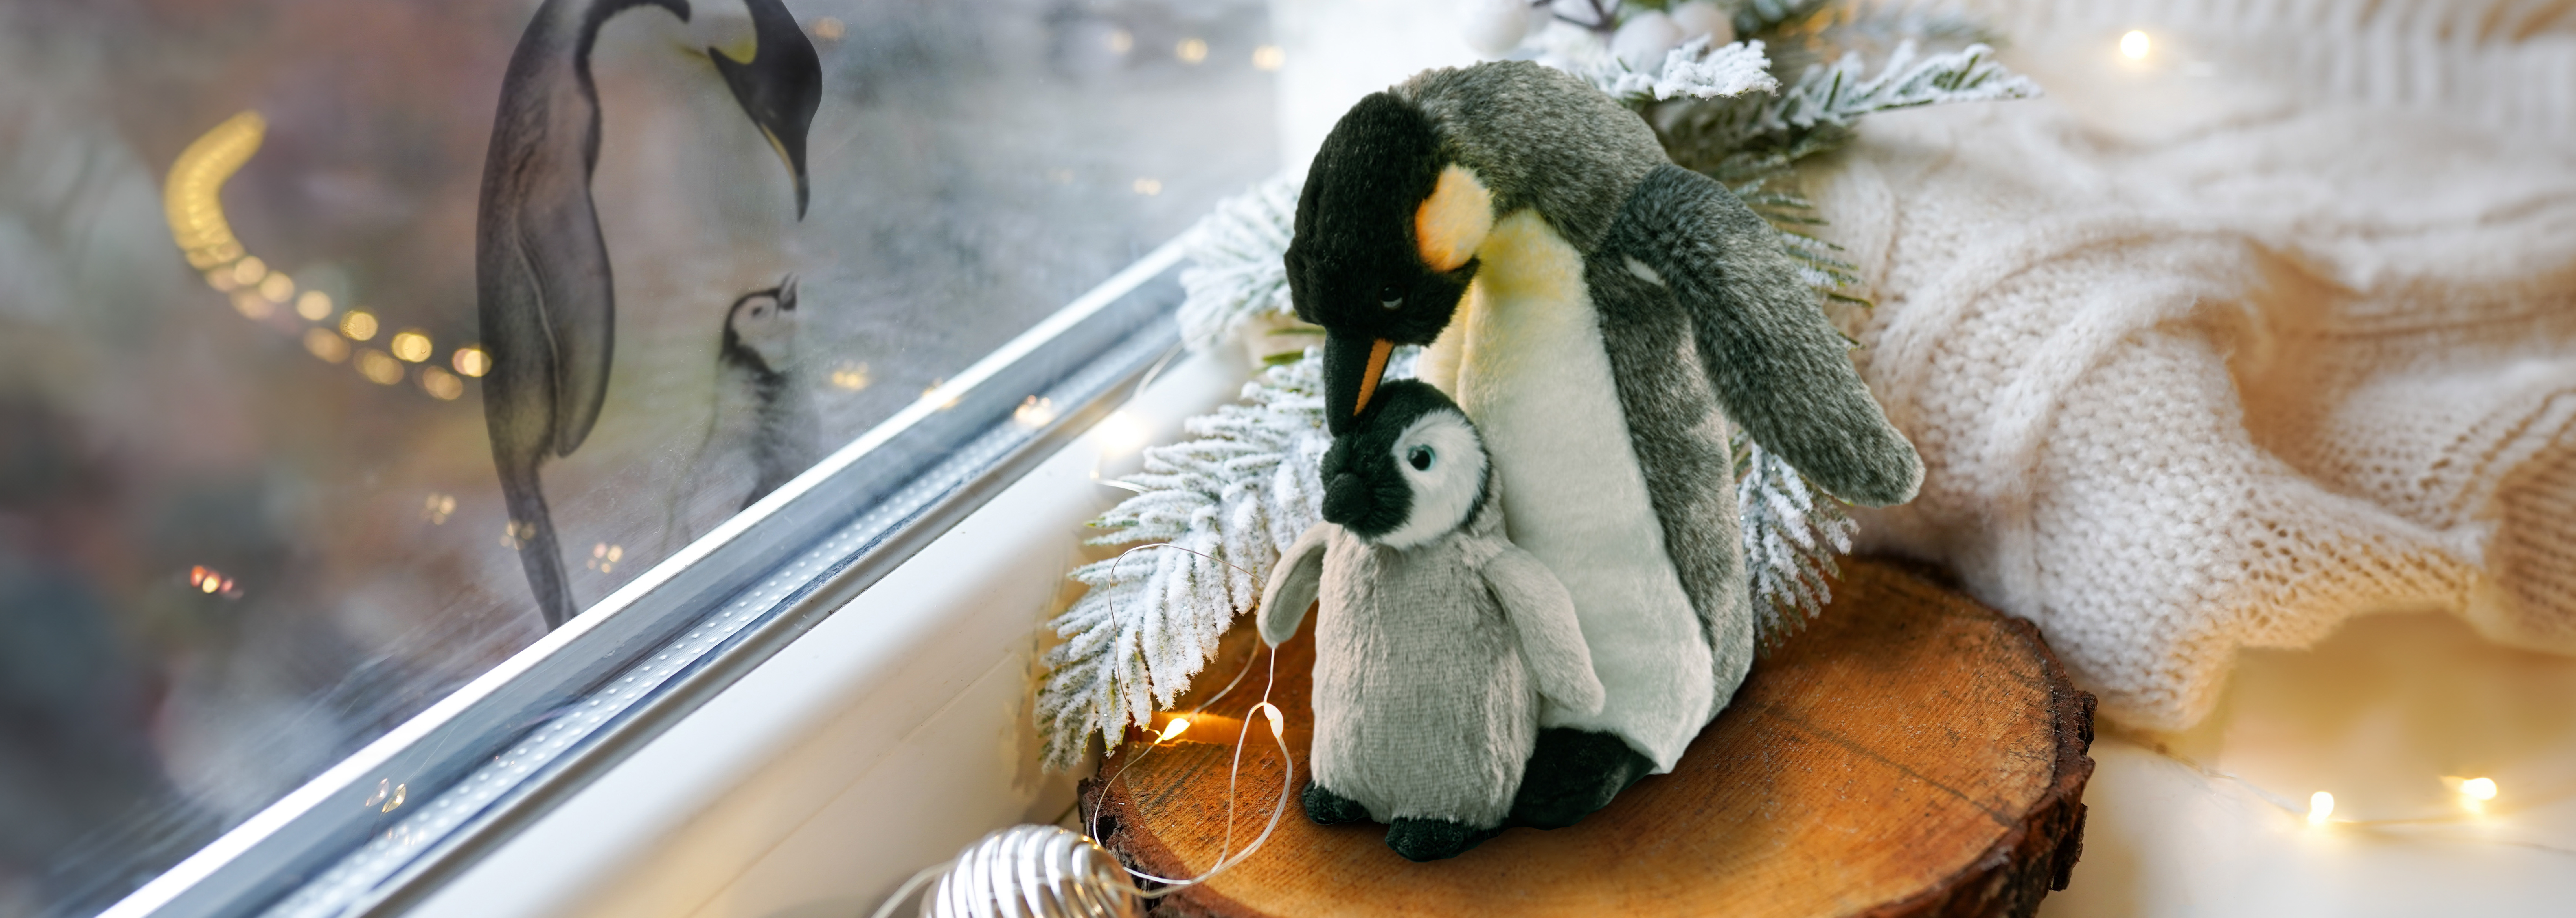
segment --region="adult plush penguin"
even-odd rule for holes
[[[1542,829],[1572,824],[1645,774],[1665,772],[1741,683],[1756,647],[1727,439],[1732,422],[1836,496],[1875,506],[1910,500],[1922,476],[1920,460],[1861,383],[1838,336],[1767,224],[1715,181],[1672,164],[1641,119],[1578,79],[1526,61],[1427,72],[1357,103],[1333,129],[1309,169],[1285,262],[1299,316],[1325,328],[1326,413],[1339,434],[1369,405],[1393,345],[1429,345],[1419,374],[1454,397],[1481,431],[1509,503],[1508,536],[1540,559],[1569,589],[1608,702],[1593,715],[1550,705],[1511,818]]]
[[[599,30],[611,17],[636,6],[660,6],[686,21],[691,11],[685,0],[545,0],[522,35],[504,77],[481,188],[476,245],[478,319],[491,368],[482,380],[487,427],[514,537],[543,617],[551,629],[576,611],[537,470],[549,458],[571,455],[593,428],[606,395],[613,353],[614,302],[610,263],[589,188],[600,142],[600,110],[588,60]],[[749,62],[739,62],[708,49],[737,100],[794,175],[801,218],[805,197],[805,135],[820,101],[820,59],[780,0],[748,0],[757,45]]]

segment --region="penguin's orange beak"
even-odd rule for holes
[[[1371,401],[1384,373],[1394,342],[1385,338],[1362,337],[1340,332],[1327,332],[1324,357],[1325,395],[1328,430],[1336,435],[1348,432]]]

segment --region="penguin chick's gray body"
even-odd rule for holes
[[[1834,494],[1872,505],[1903,502],[1920,482],[1921,463],[1860,382],[1841,341],[1769,227],[1716,181],[1670,164],[1644,121],[1578,79],[1525,61],[1428,71],[1354,106],[1311,166],[1287,262],[1300,315],[1326,328],[1326,413],[1337,428],[1364,411],[1388,347],[1425,344],[1420,377],[1452,395],[1481,431],[1502,488],[1513,495],[1508,532],[1568,587],[1609,701],[1597,712],[1550,706],[1541,726],[1616,736],[1664,773],[1743,681],[1756,645],[1728,444],[1730,421]],[[1608,801],[1597,789],[1584,789],[1585,809]]]
[[[819,421],[810,391],[795,378],[797,369],[798,303],[796,279],[790,276],[777,287],[744,295],[731,307],[720,344],[716,400],[710,438],[746,451],[754,474],[750,489],[735,509],[747,508],[818,461]]]
[[[1263,600],[1260,624],[1264,639],[1275,646],[1295,633],[1309,603],[1321,598],[1315,635],[1313,777],[1316,786],[1363,806],[1375,821],[1440,820],[1479,830],[1498,828],[1510,810],[1535,739],[1542,696],[1561,708],[1598,709],[1603,697],[1566,590],[1537,559],[1509,542],[1491,474],[1466,418],[1428,386],[1420,386],[1420,396],[1381,407],[1437,402],[1426,414],[1378,411],[1392,436],[1360,437],[1358,451],[1340,443],[1326,464],[1364,467],[1330,474],[1327,520],[1309,529],[1284,554]]]

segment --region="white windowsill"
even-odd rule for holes
[[[1051,821],[1072,803],[1072,777],[1041,773],[1030,709],[1043,616],[1061,596],[1087,521],[1128,493],[1093,482],[1137,467],[1136,444],[1172,441],[1184,417],[1203,413],[1235,396],[1247,369],[1231,357],[1179,358],[1121,411],[1139,424],[1143,439],[1095,428],[1064,448],[828,619],[440,889],[413,913],[436,916],[783,916],[864,914],[913,871],[946,858],[987,830],[1020,821]]]

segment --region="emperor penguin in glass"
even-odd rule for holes
[[[1325,412],[1335,434],[1362,423],[1393,345],[1427,345],[1418,375],[1452,395],[1478,427],[1511,508],[1506,530],[1568,588],[1607,701],[1598,709],[1550,703],[1510,821],[1543,829],[1572,825],[1644,775],[1667,772],[1743,681],[1757,646],[1728,441],[1732,423],[1837,497],[1874,506],[1908,501],[1920,485],[1922,462],[1861,382],[1838,335],[1771,228],[1719,183],[1671,163],[1641,118],[1575,77],[1525,61],[1428,71],[1358,102],[1330,132],[1308,172],[1285,261],[1297,313],[1325,329]]]
[[[542,462],[571,454],[591,432],[606,396],[612,362],[614,313],[611,267],[589,187],[601,140],[600,111],[589,60],[599,29],[615,15],[637,6],[660,6],[685,21],[692,15],[687,0],[545,0],[524,32],[505,73],[482,182],[476,245],[478,319],[491,366],[482,383],[487,427],[510,518],[511,532],[547,627],[559,626],[576,611],[538,473]],[[805,151],[808,129],[821,100],[821,67],[813,46],[780,0],[746,0],[756,43],[752,58],[739,61],[712,47],[707,51],[732,94],[793,176],[800,220],[807,201]]]
[[[1538,560],[1506,539],[1501,494],[1475,427],[1444,394],[1420,381],[1398,380],[1385,385],[1354,428],[1337,437],[1324,460],[1324,521],[1306,531],[1283,555],[1261,600],[1260,633],[1274,647],[1296,633],[1309,604],[1321,599],[1315,631],[1313,777],[1302,798],[1309,817],[1325,824],[1369,819],[1388,824],[1386,844],[1416,862],[1455,856],[1501,831],[1537,736],[1541,701],[1568,711],[1597,713],[1605,700],[1566,589]]]
[[[777,285],[741,295],[728,309],[717,349],[715,383],[708,421],[701,439],[681,474],[673,477],[665,525],[665,548],[693,537],[702,528],[751,506],[820,460],[820,421],[810,387],[800,381],[798,283],[792,274]]]

